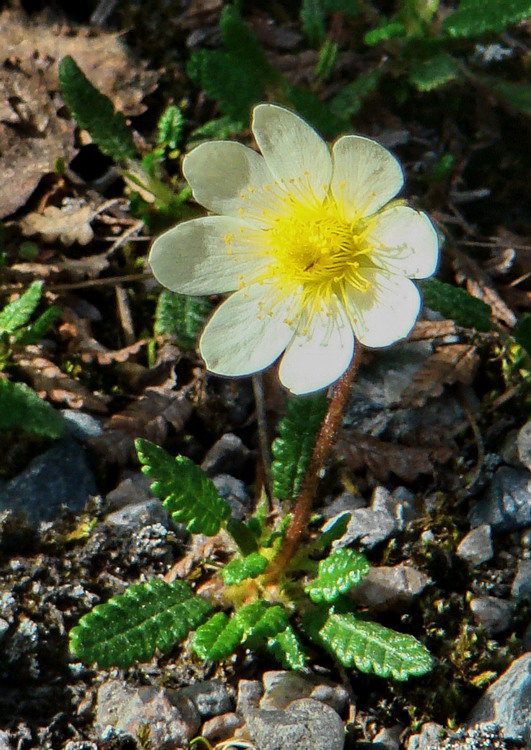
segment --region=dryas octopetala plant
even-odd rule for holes
[[[223,660],[241,649],[266,649],[284,668],[301,669],[307,664],[306,644],[318,644],[342,665],[400,680],[429,671],[432,659],[425,647],[411,635],[399,633],[368,619],[365,613],[358,612],[348,592],[370,571],[367,559],[355,549],[332,545],[344,535],[351,514],[341,514],[311,538],[290,534],[321,422],[328,406],[326,396],[322,393],[290,399],[273,446],[272,481],[274,493],[285,509],[282,513],[269,514],[267,501],[261,502],[253,516],[243,522],[232,518],[229,504],[219,495],[213,483],[193,461],[183,456],[174,457],[147,440],[137,439],[136,447],[145,474],[153,480],[152,489],[176,522],[185,524],[190,534],[223,535],[230,558],[204,589],[209,595],[195,594],[193,583],[183,580],[167,582],[161,578],[130,586],[125,592],[91,609],[70,632],[71,651],[82,661],[105,667],[115,666],[123,668],[151,659],[157,651],[167,652],[189,637],[192,651],[202,660]]]

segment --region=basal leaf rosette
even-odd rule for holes
[[[428,215],[393,199],[404,185],[401,166],[391,153],[372,139],[353,135],[341,136],[330,148],[304,120],[285,108],[263,103],[253,109],[252,131],[262,155],[237,142],[215,141],[200,144],[184,158],[183,169],[196,201],[215,214],[181,223],[155,240],[148,260],[158,281],[175,292],[195,295],[233,292],[215,311],[200,338],[200,350],[209,371],[226,376],[242,376],[264,369],[280,357],[279,375],[284,386],[297,395],[322,389],[342,375],[352,359],[356,339],[368,347],[384,347],[408,335],[420,310],[420,294],[412,280],[432,276],[438,260],[438,239]]]

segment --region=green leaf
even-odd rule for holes
[[[240,133],[246,126],[243,121],[235,120],[227,116],[218,119],[212,120],[197,128],[191,133],[188,139],[188,144],[193,144],[197,141],[204,140],[218,139],[223,140],[228,139],[235,135]]]
[[[459,74],[459,70],[457,62],[452,56],[447,53],[441,53],[426,60],[413,62],[409,70],[409,80],[419,91],[423,92],[430,91],[458,78]]]
[[[87,130],[102,152],[117,161],[123,161],[137,157],[137,152],[133,139],[132,133],[126,123],[124,115],[120,112],[115,112],[114,107],[110,99],[95,88],[86,77],[71,56],[67,55],[61,61],[59,65],[59,82],[64,101],[71,111],[80,127]]]
[[[165,110],[159,120],[158,125],[158,133],[157,142],[160,146],[164,146],[173,149],[177,148],[183,136],[184,122],[184,117],[182,112],[178,106],[174,105],[170,105]]]
[[[302,29],[309,42],[312,46],[316,46],[321,43],[326,33],[325,22],[325,13],[322,0],[303,0],[300,12],[300,17],[302,25]]]
[[[205,297],[197,297],[179,294],[163,289],[159,296],[155,316],[154,331],[155,335],[165,334],[175,336],[179,346],[184,349],[192,349],[196,347],[198,337],[205,323],[212,308],[212,303]]]
[[[499,99],[504,101],[517,110],[527,115],[531,115],[531,85],[528,83],[523,83],[507,81],[496,76],[475,76],[478,80],[495,94]]]
[[[124,593],[113,598],[105,604],[98,605],[81,619],[78,625],[70,631],[71,650],[76,657],[87,663],[95,663],[104,668],[115,666],[125,669],[134,663],[150,660],[157,649],[165,653],[183,639],[204,620],[212,608],[207,601],[195,596],[189,585],[183,581],[167,583],[157,578],[147,583],[132,585]]]
[[[330,39],[326,39],[319,52],[319,58],[315,70],[315,76],[322,81],[327,80],[333,72],[336,62],[339,50],[339,45]]]
[[[523,347],[529,356],[531,356],[531,313],[525,313],[519,320],[516,325],[512,330],[512,335],[520,346]]]
[[[509,26],[528,19],[531,15],[531,5],[530,0],[461,0],[458,9],[445,18],[442,27],[444,31],[457,38],[466,37],[476,37],[489,32],[501,33]]]
[[[242,559],[235,559],[231,561],[222,569],[221,573],[223,580],[226,585],[238,584],[247,578],[255,578],[259,575],[264,572],[268,564],[268,560],[258,553],[255,552]]]
[[[64,421],[61,415],[49,404],[42,399],[29,387],[20,383],[13,383],[7,380],[0,379],[0,430],[19,430],[36,435],[53,439],[61,438],[64,433]]]
[[[170,513],[174,521],[185,524],[190,532],[212,536],[218,533],[221,527],[230,516],[230,507],[226,501],[220,497],[213,483],[194,462],[183,456],[172,457],[160,447],[144,439],[136,439],[135,444],[139,460],[143,465],[142,472],[155,481],[150,485],[155,495],[163,500],[163,504]]]
[[[355,80],[343,87],[340,91],[329,103],[330,109],[337,117],[344,118],[349,118],[358,113],[367,97],[377,89],[380,80],[383,72],[379,69],[360,74]]]
[[[261,612],[263,602],[256,602],[250,605],[246,605],[250,608],[260,604],[260,607],[246,613],[247,622],[252,624],[247,625],[245,629],[245,640],[251,645],[258,646],[263,640],[267,640],[274,637],[287,627],[289,616],[284,607],[280,605],[266,606],[265,610]],[[238,612],[236,616],[239,616],[246,607]]]
[[[227,615],[222,612],[217,612],[206,622],[197,628],[192,643],[192,649],[202,660],[213,659],[221,659],[226,658],[235,651],[241,641],[241,633],[239,629],[232,628],[228,633],[226,630],[230,621]]]
[[[319,632],[319,638],[345,667],[356,667],[362,672],[375,674],[381,677],[392,677],[400,682],[411,677],[426,674],[432,667],[432,657],[424,646],[411,635],[399,633],[373,622],[358,619],[351,613],[344,614],[331,614]]]
[[[318,540],[318,547],[324,549],[334,542],[337,539],[341,538],[345,533],[351,518],[351,514],[348,512],[344,512],[323,527],[321,534]]]
[[[277,661],[286,669],[298,670],[304,668],[306,661],[306,656],[302,645],[296,633],[289,624],[285,629],[279,632],[272,638],[267,641],[267,647]]]
[[[317,578],[304,589],[315,603],[328,602],[333,602],[342,594],[346,593],[355,585],[359,583],[368,572],[370,567],[366,558],[360,553],[350,549],[342,548],[333,550],[327,558],[319,562]]]
[[[490,307],[482,301],[472,296],[465,290],[435,279],[427,279],[418,282],[423,294],[425,304],[432,309],[440,312],[445,318],[453,320],[462,326],[475,328],[480,331],[489,331],[492,326],[490,318]]]
[[[43,281],[34,281],[20,297],[7,305],[4,308],[0,313],[0,332],[14,333],[19,328],[27,324],[31,316],[39,304],[42,294]]]
[[[278,605],[272,606],[262,601],[257,601],[243,607],[233,614],[230,619],[223,613],[217,613],[207,622],[197,629],[192,646],[193,650],[203,659],[223,660],[235,651],[238,646],[247,640],[254,641],[254,646],[260,645],[263,640],[271,638],[287,627],[288,615],[282,606]]]
[[[392,38],[406,36],[406,31],[405,27],[401,22],[395,21],[381,23],[383,24],[366,33],[364,37],[364,41],[367,46],[374,46],[383,41],[386,41]]]
[[[264,52],[253,33],[249,29],[234,6],[228,5],[223,9],[220,20],[220,31],[227,51],[215,50],[196,50],[191,54],[187,67],[188,75],[203,88],[208,97],[219,102],[221,111],[236,121],[247,122],[252,105],[264,98],[265,89],[268,84],[280,78],[279,74],[271,67]]]
[[[193,51],[187,66],[187,73],[193,81],[202,87],[208,97],[213,100],[219,102],[220,110],[232,120],[240,122],[248,121],[251,107],[257,102],[264,98],[264,81],[252,66],[242,65],[242,61],[235,56],[218,50],[206,50],[202,49]]]
[[[51,306],[46,310],[31,324],[26,326],[15,334],[15,339],[19,344],[24,345],[36,344],[40,341],[48,330],[62,313],[62,308],[55,306]]]
[[[276,497],[283,500],[290,500],[296,497],[301,485],[314,448],[316,437],[327,409],[327,399],[324,391],[304,397],[292,397],[288,399],[286,414],[279,424],[279,437],[275,439],[272,445],[273,460],[271,469],[273,482],[273,491]]]

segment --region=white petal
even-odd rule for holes
[[[414,283],[406,277],[382,272],[377,269],[364,269],[363,276],[372,284],[366,293],[350,287],[346,290],[347,311],[357,339],[367,347],[382,347],[387,346],[408,335],[416,320],[420,309],[420,295]]]
[[[239,287],[240,277],[247,277],[261,267],[264,261],[244,245],[243,239],[247,233],[257,231],[248,227],[243,223],[235,218],[212,216],[183,222],[163,234],[154,241],[149,256],[149,262],[155,276],[160,283],[175,292],[195,295],[221,293],[234,290]],[[227,241],[231,236],[230,251]]]
[[[241,290],[230,296],[216,311],[208,323],[200,339],[200,352],[204,359],[208,370],[221,375],[232,376],[246,375],[263,369],[276,360],[292,338],[294,332],[284,321],[286,314],[286,305],[279,305],[273,309],[273,315],[263,314],[261,305],[267,298],[267,290],[259,284]]]
[[[254,108],[252,128],[256,141],[273,176],[287,188],[301,190],[304,195],[322,200],[328,191],[332,172],[332,162],[329,148],[313,128],[301,118],[285,108],[270,104],[260,104]]]
[[[349,221],[375,213],[400,191],[403,184],[403,173],[399,163],[389,151],[375,141],[364,137],[351,135],[342,137],[333,145],[333,174],[331,187],[334,198],[344,212],[345,219]]]
[[[370,258],[381,267],[412,278],[425,278],[431,276],[436,270],[438,259],[438,239],[437,234],[430,220],[426,214],[404,206],[398,206],[384,211],[375,217],[366,236],[367,243],[375,248],[370,254]]]
[[[183,172],[192,189],[195,200],[202,205],[215,213],[238,217],[241,209],[245,210],[246,199],[241,196],[250,189],[258,190],[271,183],[273,178],[262,156],[240,143],[227,141],[213,141],[199,145],[186,156],[183,162]]]
[[[302,333],[302,321],[295,336],[289,345],[281,361],[279,375],[281,382],[293,393],[298,395],[320,390],[339,378],[348,367],[352,359],[354,348],[354,339],[351,325],[342,307],[336,301],[330,311],[329,318],[324,312],[313,318],[310,332]]]

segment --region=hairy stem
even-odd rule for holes
[[[321,426],[308,467],[305,478],[294,505],[292,520],[287,530],[281,550],[272,562],[267,574],[268,578],[274,578],[285,569],[295,552],[307,528],[311,515],[312,503],[316,493],[322,469],[329,455],[341,422],[342,416],[348,400],[351,383],[358,369],[361,356],[362,346],[357,342],[356,352],[350,366],[334,387],[333,393],[329,403],[328,411]]]

